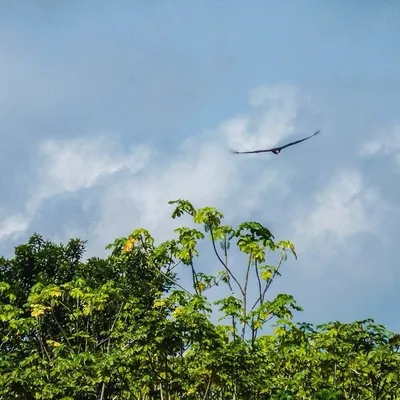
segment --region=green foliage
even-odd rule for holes
[[[198,229],[183,226],[175,230],[176,238],[157,245],[147,229],[139,229],[107,246],[111,252],[105,259],[93,258],[83,261],[85,242],[75,239],[64,245],[53,244],[34,234],[27,243],[16,247],[13,259],[0,258],[0,399],[280,399],[394,399],[400,396],[400,338],[372,320],[359,321],[349,324],[333,322],[317,326],[292,323],[293,313],[302,310],[290,294],[280,294],[274,298],[267,298],[269,289],[290,254],[297,258],[294,246],[288,241],[277,241],[267,228],[256,222],[245,222],[236,227],[223,225],[223,215],[216,209],[209,207],[197,209],[187,200],[175,200],[172,218],[188,215]],[[220,267],[214,274],[205,273],[201,267],[198,248],[201,242],[208,242]],[[187,268],[191,275],[191,282],[186,288],[178,280],[178,268]],[[241,254],[245,261],[234,269],[231,254],[232,249]],[[205,293],[213,290],[223,295],[211,303]],[[215,311],[225,324],[211,322]],[[272,334],[265,334],[265,326],[275,327]]]

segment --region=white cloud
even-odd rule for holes
[[[361,173],[356,170],[342,170],[333,176],[330,182],[321,190],[315,194],[310,205],[299,210],[299,216],[294,223],[296,242],[304,249],[316,246],[316,243],[324,243],[325,249],[328,243],[335,244],[342,244],[351,237],[360,233],[370,233],[379,234],[381,218],[388,209],[388,205],[383,199],[376,188],[366,186]]]
[[[383,144],[376,140],[371,140],[369,141],[364,143],[361,149],[360,154],[360,155],[364,157],[368,157],[376,154],[381,151],[382,151],[383,146],[381,145]]]
[[[400,125],[396,125],[389,129],[381,130],[376,134],[374,138],[364,142],[361,148],[360,153],[360,157],[368,157],[376,155],[383,155],[388,154],[393,155],[398,163],[400,164]]]
[[[114,150],[115,143],[103,136],[93,139],[78,139],[71,141],[46,141],[40,147],[40,155],[46,159],[42,170],[43,174],[42,183],[43,190],[51,186],[51,190],[55,192],[64,191],[74,191],[84,188],[88,188],[96,184],[101,178],[115,173],[125,168],[134,173],[143,167],[149,155],[149,150],[140,145],[136,147],[136,151],[131,150],[126,154]]]
[[[131,173],[135,173],[144,167],[149,155],[149,150],[141,146],[124,154],[116,148],[115,143],[103,136],[93,139],[77,139],[70,141],[46,141],[40,145],[38,153],[40,164],[37,170],[37,180],[30,190],[30,195],[23,211],[6,219],[0,226],[0,239],[9,236],[21,234],[27,230],[38,209],[45,200],[67,191],[76,191],[94,186],[104,178],[117,172],[126,169]]]
[[[9,237],[17,236],[19,234],[25,232],[29,225],[29,222],[24,215],[13,215],[3,220],[0,225],[0,240]]]
[[[292,293],[307,312],[299,318],[308,320],[310,309],[314,319],[318,314],[318,320],[364,318],[365,304],[371,304],[371,293],[378,297],[398,278],[397,270],[387,259],[395,242],[391,236],[393,232],[393,220],[397,212],[385,199],[377,187],[369,185],[364,175],[357,169],[343,168],[332,175],[322,187],[317,187],[295,212],[294,222],[287,230],[287,237],[294,243],[299,258],[291,272],[283,277],[284,290]]]
[[[219,130],[226,138],[229,146],[235,149],[237,148],[246,151],[276,145],[279,140],[289,135],[294,129],[294,123],[297,116],[299,105],[297,90],[293,86],[282,84],[271,86],[261,86],[254,89],[250,92],[249,100],[253,109],[250,113],[241,115],[224,122],[220,125]]]
[[[249,159],[233,156],[226,150],[226,141],[230,145],[235,144],[243,147],[277,143],[280,139],[290,133],[297,114],[296,97],[296,89],[288,85],[278,85],[270,87],[262,86],[250,92],[250,103],[252,107],[250,112],[222,123],[215,131],[207,132],[195,139],[190,139],[183,144],[172,160],[165,155],[152,160],[151,166],[142,176],[116,183],[113,189],[107,192],[102,200],[102,214],[95,230],[99,241],[106,229],[111,238],[139,226],[144,226],[157,233],[157,238],[164,239],[170,236],[172,230],[179,222],[172,221],[170,217],[171,206],[166,203],[171,199],[182,198],[188,199],[199,206],[210,205],[220,209],[231,218],[242,217],[263,206],[266,202],[264,194],[268,188],[274,187],[275,198],[287,193],[289,189],[285,182],[285,172],[283,168],[279,171],[272,167],[255,173],[248,166]],[[269,159],[263,158],[263,162]]]
[[[257,88],[250,93],[251,110],[246,114],[223,123],[215,130],[185,141],[173,157],[159,150],[143,148],[140,143],[126,151],[121,150],[114,141],[103,136],[97,139],[90,138],[68,141],[49,141],[41,144],[39,150],[41,166],[37,171],[37,180],[34,184],[26,205],[24,229],[28,229],[30,221],[44,200],[63,192],[98,187],[104,177],[113,176],[113,180],[107,180],[107,185],[101,186],[101,195],[95,199],[99,215],[86,237],[92,242],[98,243],[97,249],[103,248],[107,242],[139,226],[155,230],[160,239],[170,234],[174,223],[169,216],[171,208],[166,202],[176,198],[187,198],[199,206],[209,205],[217,207],[234,218],[245,215],[264,205],[266,188],[275,187],[274,194],[275,199],[289,190],[285,182],[285,170],[272,168],[266,157],[259,160],[264,163],[268,161],[269,169],[255,173],[247,157],[234,156],[227,151],[227,142],[244,148],[256,146],[273,145],[291,132],[298,112],[296,89],[287,85]],[[116,175],[124,169],[127,173]],[[10,230],[4,229],[4,236]],[[86,205],[86,209],[94,208]]]

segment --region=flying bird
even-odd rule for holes
[[[239,154],[262,153],[263,152],[272,152],[278,156],[281,151],[281,150],[285,148],[299,143],[309,139],[310,138],[316,135],[321,131],[319,130],[313,134],[309,136],[282,146],[269,149],[258,150],[248,151],[244,151],[238,152],[240,151],[231,150],[232,153]]]

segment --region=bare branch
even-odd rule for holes
[[[245,279],[243,291],[243,301],[242,308],[243,316],[242,335],[242,339],[244,339],[245,335],[246,328],[247,304],[247,291],[249,276],[251,266],[252,262],[252,257],[253,256],[249,255],[249,259],[245,277]]]
[[[263,304],[265,297],[267,291],[272,283],[272,282],[278,273],[284,259],[284,258],[282,255],[281,257],[277,268],[274,272],[272,276],[266,284],[262,293],[258,299],[256,301],[252,307],[251,310],[254,310],[258,303]]]
[[[240,291],[241,291],[242,295],[244,295],[244,291],[240,283],[239,282],[228,267],[221,258],[216,248],[215,241],[212,228],[210,225],[209,228],[211,236],[213,248],[216,255],[221,264],[222,264],[228,273],[232,278],[238,286]]]

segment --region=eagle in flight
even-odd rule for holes
[[[313,134],[309,136],[282,146],[269,149],[256,150],[250,151],[239,151],[231,150],[232,153],[239,154],[262,153],[263,152],[271,152],[277,155],[281,152],[281,150],[287,147],[297,144],[306,140],[316,135],[321,131],[319,130]]]

